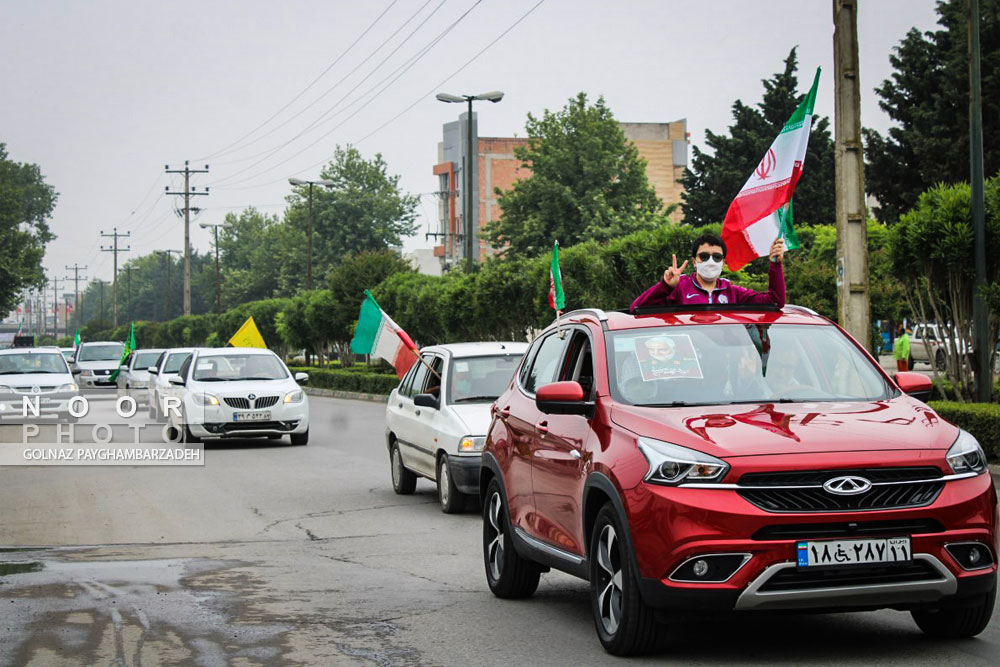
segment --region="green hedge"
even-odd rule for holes
[[[962,403],[947,401],[933,401],[928,404],[943,418],[968,431],[979,441],[991,463],[1000,463],[1000,405],[996,404],[972,403]]]
[[[290,367],[291,372],[305,372],[309,374],[308,387],[383,395],[388,395],[399,383],[399,379],[395,376],[382,373],[365,373],[347,370],[335,369],[323,369],[308,367]]]

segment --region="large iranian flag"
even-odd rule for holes
[[[773,143],[730,206],[724,221],[721,235],[727,246],[727,263],[731,271],[738,270],[754,259],[768,255],[771,244],[781,235],[789,249],[797,248],[799,244],[791,225],[791,202],[795,187],[801,175],[807,147],[820,72],[818,67],[811,89],[786,123]]]
[[[350,345],[352,353],[372,355],[387,360],[394,368],[401,379],[418,358],[418,348],[406,332],[399,327],[380,307],[369,291],[365,290],[366,298],[362,305],[358,323]]]

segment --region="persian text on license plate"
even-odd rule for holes
[[[256,412],[252,412],[234,413],[233,417],[234,421],[268,421],[271,419],[271,415],[270,411],[258,411]]]
[[[897,538],[846,540],[802,541],[797,543],[797,563],[798,567],[829,566],[852,564],[909,562],[912,558],[910,537],[899,537]]]

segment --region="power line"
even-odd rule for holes
[[[232,147],[246,139],[265,126],[286,110],[306,93],[350,52],[399,1],[393,0],[357,38],[328,66],[304,88],[287,103],[263,122],[224,148],[203,158],[196,159],[200,161],[231,153],[241,149],[253,143],[238,147],[231,151]]]

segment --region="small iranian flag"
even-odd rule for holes
[[[565,307],[565,295],[563,288],[560,268],[559,263],[559,245],[557,240],[553,248],[550,267],[550,286],[548,298],[550,307],[557,311],[562,311]]]
[[[781,235],[788,249],[798,248],[799,244],[791,225],[792,213],[791,202],[795,187],[801,175],[809,137],[820,72],[818,67],[811,89],[786,123],[759,164],[729,207],[724,221],[721,236],[728,246],[727,263],[730,270],[737,271],[754,259],[768,255],[772,243]]]
[[[398,377],[402,378],[418,358],[418,348],[409,336],[382,310],[369,291],[365,290],[366,298],[362,305],[355,334],[350,344],[351,351],[356,354],[366,354],[385,359],[395,368]]]
[[[74,349],[79,347],[81,342],[80,330],[78,328],[75,333],[73,345]]]

